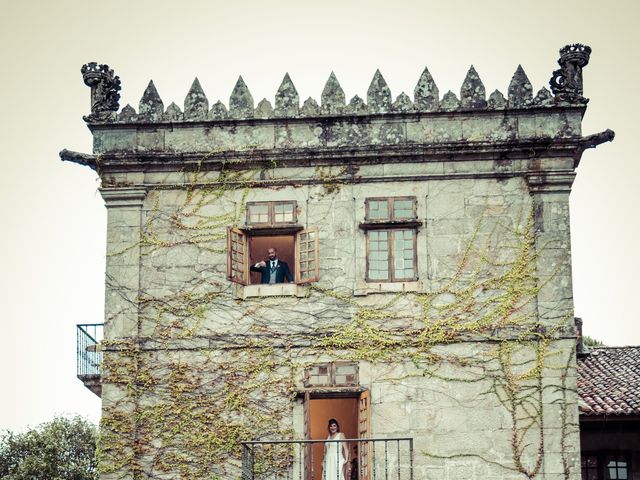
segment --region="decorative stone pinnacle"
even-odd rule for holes
[[[486,108],[487,104],[486,99],[486,90],[478,74],[472,65],[469,69],[461,88],[460,96],[460,100],[462,108],[475,109],[479,109]]]
[[[258,104],[255,110],[254,116],[257,118],[270,118],[273,116],[274,112],[273,108],[270,102],[264,97]]]
[[[363,99],[356,94],[350,101],[346,109],[347,113],[356,114],[364,114],[368,113],[368,108]]]
[[[184,101],[184,116],[185,120],[204,120],[208,117],[209,104],[208,100],[199,82],[198,78],[195,78],[188,93],[187,94]]]
[[[210,113],[210,117],[214,119],[223,119],[227,118],[228,114],[226,106],[219,100],[212,106]]]
[[[128,103],[121,111],[116,118],[120,122],[124,122],[128,123],[136,121],[138,117],[136,113],[134,108]]]
[[[119,107],[121,84],[119,77],[115,75],[113,70],[108,65],[104,64],[97,65],[97,62],[89,62],[80,69],[83,76],[84,83],[91,88],[91,113],[87,116],[83,117],[86,122],[104,122],[116,120],[116,113]]]
[[[436,111],[439,107],[439,90],[426,66],[422,73],[414,90],[414,105],[417,110],[422,111]]]
[[[393,110],[397,112],[410,112],[414,110],[413,104],[409,96],[402,92],[396,99],[392,106]]]
[[[320,108],[316,100],[310,97],[308,97],[304,102],[302,107],[300,111],[301,116],[309,117],[316,116],[320,114]]]
[[[583,95],[583,83],[582,70],[589,62],[591,51],[591,47],[581,44],[570,44],[560,49],[560,56],[558,63],[561,68],[554,71],[550,80],[550,86],[558,101],[579,104],[585,104],[589,101]]]
[[[449,90],[443,97],[441,104],[442,109],[445,111],[455,111],[460,107],[460,103],[457,97],[453,92]]]
[[[343,90],[339,83],[335,74],[332,71],[326,83],[321,95],[321,101],[323,113],[331,114],[340,113],[344,110],[345,104],[345,95]]]
[[[151,80],[144,92],[139,104],[139,119],[145,121],[159,121],[162,119],[164,111],[164,105],[152,80]]]
[[[293,117],[298,114],[299,106],[299,95],[288,73],[286,73],[276,94],[275,99],[275,115],[278,117]]]
[[[183,114],[178,105],[173,102],[167,107],[164,115],[164,119],[170,121],[182,121],[184,117],[183,118]]]
[[[372,80],[367,92],[367,103],[371,112],[379,113],[390,112],[392,104],[391,92],[379,69],[377,69]]]
[[[488,104],[489,108],[494,109],[503,109],[507,106],[507,102],[503,94],[499,90],[495,90],[490,96],[488,100]]]
[[[533,99],[533,88],[528,78],[521,65],[518,66],[513,76],[508,88],[508,103],[510,107],[518,108],[527,106],[531,104]]]
[[[239,77],[229,99],[229,113],[231,118],[252,118],[254,111],[254,100],[241,75]]]

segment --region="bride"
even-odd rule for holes
[[[324,456],[322,468],[323,473],[322,480],[345,480],[345,471],[349,456],[348,442],[325,442]],[[334,419],[328,420],[328,428],[329,434],[326,440],[345,440],[344,434],[340,432],[339,423]]]

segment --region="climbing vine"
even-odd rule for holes
[[[516,216],[515,226],[497,224],[487,231],[488,216],[480,216],[450,274],[427,290],[361,297],[324,279],[305,288],[306,297],[242,298],[226,279],[226,227],[241,225],[247,199],[256,181],[277,168],[272,163],[241,169],[229,161],[217,172],[202,171],[202,163],[184,174],[187,180],[183,189],[149,191],[139,240],[109,255],[115,258],[139,251],[142,288],[135,299],[122,294],[119,310],[110,311],[112,317],[122,316],[135,319],[135,335],[105,340],[102,384],[106,385],[99,456],[101,472],[124,478],[228,479],[237,477],[241,464],[241,442],[256,439],[299,439],[291,416],[305,367],[319,361],[350,359],[377,365],[405,365],[403,376],[389,374],[385,381],[403,382],[408,378],[421,379],[425,387],[433,382],[476,384],[482,387],[478,398],[491,399],[507,420],[504,437],[510,458],[490,459],[472,451],[445,455],[431,449],[419,452],[426,458],[475,459],[533,478],[541,472],[545,453],[544,372],[558,355],[572,355],[553,346],[556,331],[539,323],[535,299],[543,286],[535,274],[538,257],[533,216],[528,207]],[[286,469],[292,460],[291,448],[275,446],[263,449],[254,466],[258,473]],[[317,193],[309,186],[309,196],[330,197],[348,183],[344,168],[336,173],[323,169],[316,171]],[[108,288],[114,294],[125,290],[116,278],[110,278]],[[565,363],[559,389],[565,394],[569,363]],[[570,428],[566,411],[561,417],[562,429]],[[570,476],[569,463],[563,459],[566,479]],[[472,345],[473,354],[459,346]]]

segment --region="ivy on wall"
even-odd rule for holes
[[[571,367],[572,352],[550,348],[556,331],[538,322],[535,302],[542,285],[535,272],[539,254],[532,213],[522,212],[515,226],[497,225],[489,232],[480,233],[490,219],[480,218],[474,231],[465,238],[466,246],[452,275],[430,291],[355,297],[352,291],[322,281],[307,288],[307,298],[237,299],[219,264],[190,269],[188,276],[172,281],[172,270],[162,263],[171,255],[210,258],[220,260],[226,253],[226,227],[241,224],[248,193],[261,169],[235,169],[231,164],[223,168],[214,183],[199,169],[185,173],[190,179],[178,205],[163,205],[163,190],[148,192],[146,218],[139,243],[111,254],[114,258],[140,247],[142,267],[167,275],[154,280],[151,272],[134,305],[124,305],[122,313],[131,307],[137,313],[137,336],[104,341],[103,384],[111,385],[109,398],[104,400],[99,451],[100,469],[111,478],[229,479],[239,477],[241,454],[239,442],[256,439],[290,439],[296,436],[291,414],[304,368],[318,360],[352,359],[372,364],[407,365],[406,376],[455,384],[478,382],[488,386],[482,395],[500,405],[509,420],[508,458],[495,460],[464,452],[444,456],[435,451],[419,452],[427,457],[472,458],[533,478],[541,472],[545,454],[544,381],[545,369],[556,368],[565,407],[568,403],[566,380]],[[263,449],[255,464],[256,472],[283,471],[293,460],[291,448],[278,446]],[[336,195],[345,182],[346,169],[335,174],[323,169],[316,171],[324,196]],[[293,328],[277,328],[285,310],[300,319]],[[462,354],[453,346],[476,341],[479,354]],[[571,477],[571,463],[561,445],[566,478]],[[561,428],[568,432],[571,417],[563,410]],[[114,278],[107,285],[116,292],[121,287]]]

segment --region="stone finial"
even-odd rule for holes
[[[276,94],[275,99],[275,114],[279,117],[293,117],[297,116],[299,108],[299,95],[288,73],[286,73]]]
[[[414,105],[417,110],[422,111],[436,111],[439,107],[439,90],[426,66],[418,81],[414,90]]]
[[[151,80],[145,90],[139,103],[139,119],[143,121],[149,121],[153,122],[162,120],[164,109],[164,105],[152,80]]]
[[[167,107],[164,115],[164,119],[170,121],[183,121],[183,114],[179,106],[173,102]]]
[[[489,97],[488,102],[488,107],[492,109],[503,109],[507,106],[507,102],[503,94],[499,90],[495,90]]]
[[[561,68],[554,71],[549,83],[552,90],[558,100],[570,103],[585,104],[589,101],[583,95],[583,84],[582,69],[588,64],[592,50],[589,46],[578,44],[567,45],[560,50],[560,56],[558,63]]]
[[[138,117],[134,108],[128,103],[121,111],[117,116],[117,120],[121,122],[126,122],[128,123],[136,121]]]
[[[346,109],[346,113],[357,114],[364,114],[368,113],[368,108],[363,99],[356,94],[350,101]]]
[[[184,101],[184,116],[185,120],[202,120],[208,118],[209,102],[200,84],[199,80],[195,78],[189,91]]]
[[[229,99],[229,116],[232,118],[248,118],[252,117],[254,109],[254,100],[241,75],[237,81]]]
[[[115,75],[113,70],[108,65],[104,64],[99,65],[95,62],[89,62],[81,68],[84,83],[91,88],[91,113],[83,118],[86,122],[104,122],[116,120],[116,113],[119,107],[121,84],[119,77]]]
[[[457,97],[453,92],[449,90],[443,97],[441,104],[442,109],[445,111],[454,111],[460,108],[460,103]]]
[[[528,78],[521,65],[518,65],[517,69],[513,76],[508,88],[508,103],[510,107],[523,107],[531,104],[533,97],[533,88]]]
[[[269,101],[264,97],[258,104],[255,110],[254,116],[257,118],[269,118],[273,117],[274,113],[273,107]]]
[[[344,110],[345,104],[345,94],[336,77],[332,71],[326,83],[321,95],[321,101],[323,113],[331,114],[340,113]]]
[[[486,99],[486,92],[485,87],[472,64],[469,70],[462,85],[460,95],[461,95],[460,100],[462,108],[475,109],[479,109],[486,108],[487,104]]]
[[[533,100],[533,104],[537,106],[550,106],[554,104],[554,99],[550,91],[546,87],[542,87],[538,92]]]
[[[409,96],[402,92],[396,99],[392,106],[393,110],[397,112],[409,112],[414,110],[413,104]]]
[[[308,97],[304,102],[300,111],[300,114],[305,117],[311,117],[319,115],[320,111],[320,108],[316,100],[310,97]]]
[[[377,69],[367,91],[367,103],[370,111],[375,113],[390,112],[392,103],[391,92],[379,69]]]
[[[226,106],[219,100],[212,106],[210,113],[210,118],[215,119],[223,119],[227,118],[228,114]]]

